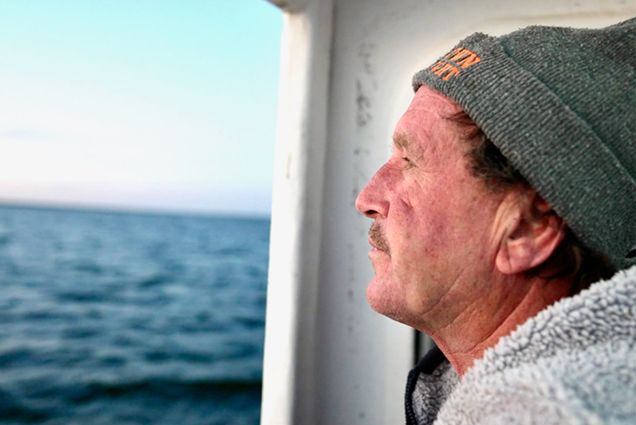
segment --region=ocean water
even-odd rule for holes
[[[53,209],[0,207],[0,424],[110,424],[231,425],[258,424],[261,383],[269,225],[266,219],[214,218]]]

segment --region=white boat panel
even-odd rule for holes
[[[308,3],[301,13],[285,13],[281,49],[281,81],[279,93],[278,119],[273,188],[269,273],[261,424],[282,424],[303,423],[299,418],[311,414],[315,404],[307,395],[315,393],[315,355],[319,354],[312,346],[319,316],[316,310],[322,221],[322,198],[324,175],[324,155],[326,147],[327,111],[332,9],[331,0]]]
[[[262,425],[321,424],[327,425],[386,424],[403,423],[403,390],[406,374],[413,362],[414,332],[373,313],[366,304],[364,289],[373,272],[366,256],[368,221],[355,213],[354,198],[389,153],[392,128],[412,96],[409,80],[414,72],[429,64],[467,34],[477,31],[499,34],[532,24],[600,27],[636,15],[636,0],[539,0],[531,2],[518,0],[489,0],[468,2],[457,0],[310,0],[298,1],[285,1],[286,18],[282,49],[281,85],[273,203],[262,421]]]

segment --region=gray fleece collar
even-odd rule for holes
[[[414,412],[408,424],[526,424],[530,425],[585,424],[636,424],[636,300],[636,266],[625,271],[619,272],[610,280],[598,282],[575,296],[563,299],[528,320],[486,352],[460,380],[447,361],[434,360],[438,367],[428,373],[419,373],[413,393],[407,395],[407,411]]]

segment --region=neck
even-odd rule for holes
[[[460,312],[444,323],[432,329],[428,326],[421,330],[429,334],[457,372],[461,376],[482,356],[485,350],[496,345],[500,338],[511,333],[521,324],[561,298],[567,296],[572,282],[562,279],[551,279],[516,277],[499,282],[489,296],[475,297],[475,301],[462,308]]]

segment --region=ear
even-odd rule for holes
[[[502,274],[515,274],[522,273],[541,264],[549,258],[563,239],[565,235],[565,226],[562,218],[557,215],[548,204],[534,190],[507,199],[514,203],[503,211],[504,216],[500,222],[503,227],[502,238],[496,256],[495,266]]]

